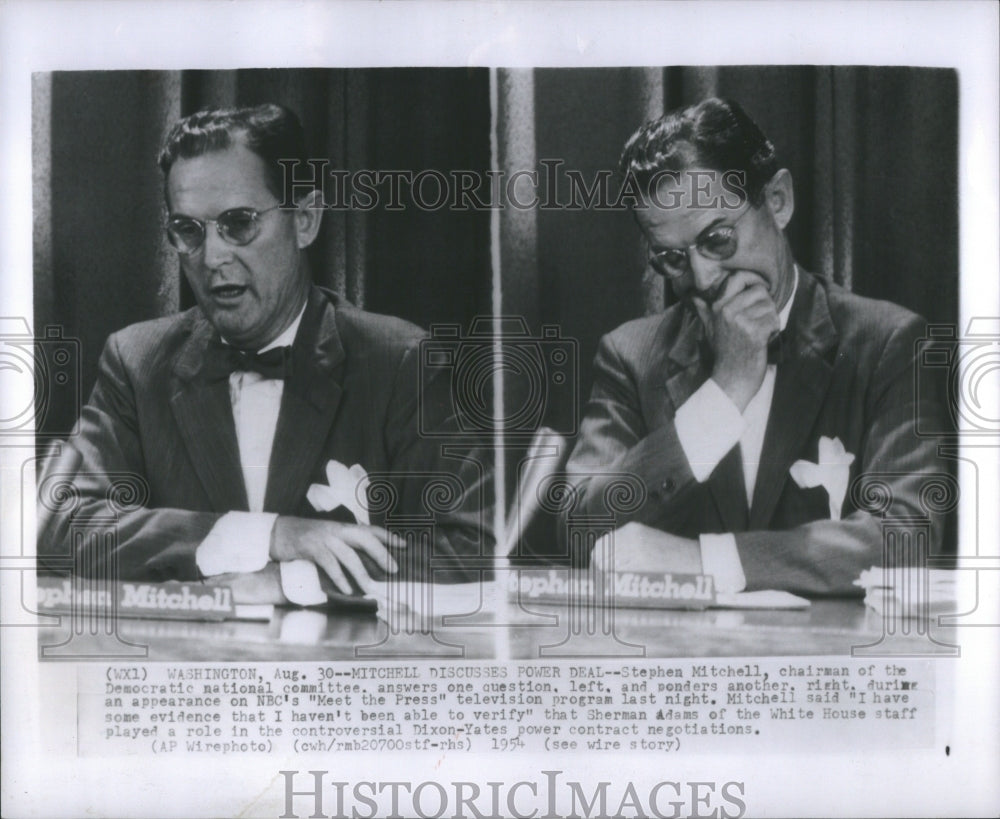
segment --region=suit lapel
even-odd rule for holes
[[[689,312],[685,311],[683,322],[676,341],[668,352],[666,385],[674,411],[685,403],[692,394],[709,375],[700,355],[700,347],[702,335],[699,321]]]
[[[832,371],[831,351],[835,349],[838,337],[829,312],[825,289],[810,275],[802,272],[788,327],[788,342],[791,349],[777,369],[775,385],[750,514],[750,529],[768,528],[792,464],[796,460],[813,428],[829,387]]]
[[[177,381],[170,402],[186,450],[214,510],[221,512],[249,509],[243,477],[227,378],[208,382],[199,377],[203,361],[215,331],[199,311],[194,319],[192,333],[175,360],[174,371]]]
[[[285,384],[270,460],[264,508],[269,511],[287,514],[296,512],[305,496],[316,462],[325,455],[324,447],[339,406],[343,392],[341,384],[345,354],[337,328],[334,309],[324,294],[313,287],[293,348],[293,375]]]

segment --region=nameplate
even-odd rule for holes
[[[63,577],[39,577],[37,582],[38,592],[38,610],[40,614],[70,614],[85,617],[111,617],[222,621],[236,616],[231,589],[225,586],[209,586],[199,583],[172,582],[155,583],[118,582],[113,584]]]
[[[575,570],[553,569],[518,569],[511,571],[508,586],[508,596],[528,602],[631,608],[666,609],[705,609],[715,604],[716,598],[713,576],[708,575],[653,572]]]

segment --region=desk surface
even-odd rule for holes
[[[565,607],[550,605],[517,606],[504,601],[471,614],[438,616],[430,622],[401,617],[390,625],[369,615],[277,609],[269,622],[234,621],[210,622],[120,619],[116,629],[94,633],[83,623],[62,615],[59,624],[46,626],[39,631],[40,656],[47,659],[238,661],[343,660],[542,660],[549,659],[831,655],[850,655],[855,647],[889,642],[895,654],[926,654],[930,641],[925,625],[912,619],[891,623],[856,600],[815,600],[808,609],[795,611],[714,609],[704,611],[656,610],[581,610],[575,616]],[[954,643],[954,631],[934,626],[930,629],[936,643]]]

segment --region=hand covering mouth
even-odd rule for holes
[[[689,292],[689,297],[699,297],[708,307],[721,297],[730,278],[736,274],[745,271],[739,270],[732,270],[719,278],[711,287],[704,291],[698,291],[694,290]],[[760,279],[763,284],[767,284],[763,277],[754,271],[747,270],[746,272]]]
[[[728,275],[721,278],[711,287],[704,291],[700,291],[696,293],[707,305],[711,306],[722,294],[729,277]]]
[[[706,306],[710,307],[722,294],[728,280],[732,274],[731,273],[721,277],[710,288],[703,290],[690,289],[683,296],[684,300],[691,302],[695,299],[700,299]]]

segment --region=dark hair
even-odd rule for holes
[[[643,191],[648,194],[650,182],[658,171],[682,171],[697,167],[723,172],[734,171],[744,174],[744,193],[752,205],[760,205],[764,186],[779,169],[773,145],[747,113],[734,101],[716,98],[710,98],[691,106],[673,111],[640,127],[627,141],[620,160],[621,172],[633,175]]]
[[[303,164],[306,159],[304,132],[298,117],[291,110],[276,104],[263,104],[257,106],[199,111],[179,120],[165,136],[157,159],[165,180],[174,163],[179,159],[188,159],[230,147],[237,139],[250,150],[262,158],[267,166],[269,186],[278,197],[284,197],[284,168],[277,163],[279,159],[296,160]]]

